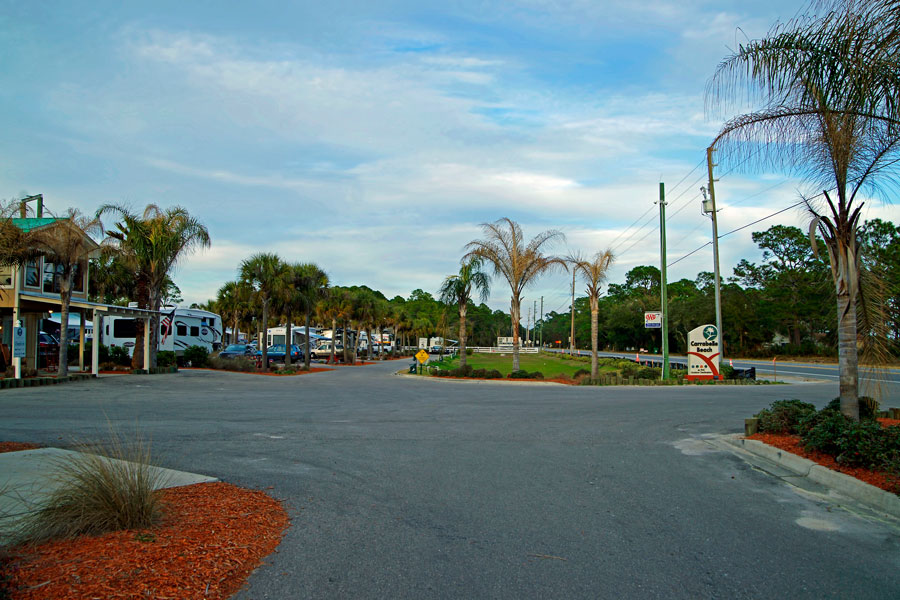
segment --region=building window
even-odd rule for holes
[[[62,267],[45,260],[43,268],[43,293],[60,293],[60,280]]]
[[[195,326],[191,326],[190,329],[190,336],[193,337],[198,337],[199,335],[199,327]]]
[[[137,327],[136,320],[130,319],[124,319],[120,318],[115,320],[113,324],[113,337],[118,338],[135,338],[137,335]]]
[[[13,285],[12,279],[13,273],[13,267],[0,265],[0,287],[12,287]]]
[[[186,326],[182,324],[178,324],[176,327],[176,332],[177,336],[186,336],[187,334],[187,328]]]
[[[85,272],[83,263],[80,262],[75,265],[73,282],[72,291],[77,292],[84,292],[84,276]]]
[[[25,269],[25,286],[37,288],[40,287],[40,283],[38,273],[38,259],[31,259],[26,262]]]

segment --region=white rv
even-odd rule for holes
[[[159,326],[158,351],[173,351],[180,356],[187,347],[196,346],[204,347],[210,352],[220,349],[222,341],[222,321],[220,315],[199,309],[169,307],[160,309]],[[133,352],[136,334],[136,320],[125,317],[108,317],[103,319],[102,343],[111,346],[121,346],[129,349],[129,355]]]
[[[270,346],[274,344],[284,344],[287,336],[286,326],[267,328],[267,345]],[[292,326],[291,335],[293,344],[303,347],[305,343],[306,335],[306,330],[305,326]],[[310,345],[314,347],[318,343],[330,339],[325,336],[321,335],[317,328],[311,326],[309,335],[310,339]]]

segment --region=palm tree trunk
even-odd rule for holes
[[[841,413],[855,420],[859,420],[858,381],[857,317],[855,306],[851,306],[850,294],[845,291],[837,294],[838,319],[839,381]]]
[[[136,327],[135,344],[133,348],[132,359],[132,369],[144,369],[144,360],[143,356],[145,330],[145,320],[136,318],[135,323]],[[150,309],[149,289],[143,276],[138,276],[137,280],[136,301],[139,308]]]
[[[520,370],[519,349],[519,331],[520,309],[520,301],[517,296],[513,296],[511,300],[511,318],[512,326],[513,348],[513,370],[515,371]]]
[[[383,339],[381,326],[382,325],[378,324],[376,330],[379,342],[379,351],[378,355],[379,357],[379,361],[384,361],[384,348],[382,343]]]
[[[459,318],[460,316],[459,332],[460,368],[464,368],[466,365],[466,319],[467,306],[465,304],[461,304],[459,308]]]
[[[598,319],[599,309],[597,308],[591,307],[591,342],[592,346],[591,369],[591,375],[592,379],[598,379]]]
[[[331,364],[335,364],[335,348],[337,340],[336,339],[336,329],[337,321],[333,317],[332,322],[332,332],[331,355],[330,360]]]
[[[159,294],[151,292],[150,301],[151,299],[151,308],[153,312],[148,322],[150,326],[150,367],[154,369],[157,365],[159,326],[159,312],[161,304],[161,298]],[[142,370],[145,367],[141,365]]]
[[[262,358],[261,368],[264,372],[268,370],[267,341],[264,336],[260,343]],[[268,299],[262,299],[262,331],[267,334],[268,312]]]
[[[68,334],[69,308],[71,296],[71,283],[68,281],[69,277],[60,277],[60,300],[61,308],[60,312],[59,359],[57,377],[66,377],[68,374]],[[100,339],[98,334],[97,339]]]
[[[285,367],[291,367],[292,334],[292,318],[291,311],[287,311],[286,318],[285,343]]]
[[[304,359],[304,366],[307,371],[310,369],[310,311],[308,308],[305,312],[305,326],[306,334],[305,338]]]
[[[238,343],[238,338],[239,318],[236,312],[234,318],[234,325],[230,342],[232,344]]]
[[[367,359],[371,361],[374,355],[374,347],[373,340],[371,334],[371,328],[367,326],[366,330],[367,337]]]
[[[345,320],[342,324],[342,342],[343,362],[346,363],[349,361],[349,350],[347,342],[347,324]]]

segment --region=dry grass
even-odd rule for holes
[[[24,541],[35,542],[126,529],[150,527],[161,516],[160,488],[164,483],[161,473],[152,467],[152,458],[149,445],[138,436],[126,443],[118,434],[111,432],[108,442],[99,444],[79,444],[75,449],[77,453],[62,458],[56,463],[54,477],[59,486],[32,516],[27,519],[22,530]]]

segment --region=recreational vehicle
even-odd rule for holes
[[[169,307],[160,309],[158,345],[159,351],[173,351],[179,355],[189,346],[201,346],[211,352],[220,349],[222,340],[222,321],[220,315],[200,309]],[[103,319],[102,343],[111,346],[127,347],[130,355],[133,351],[137,328],[136,321],[125,317],[111,317]]]

